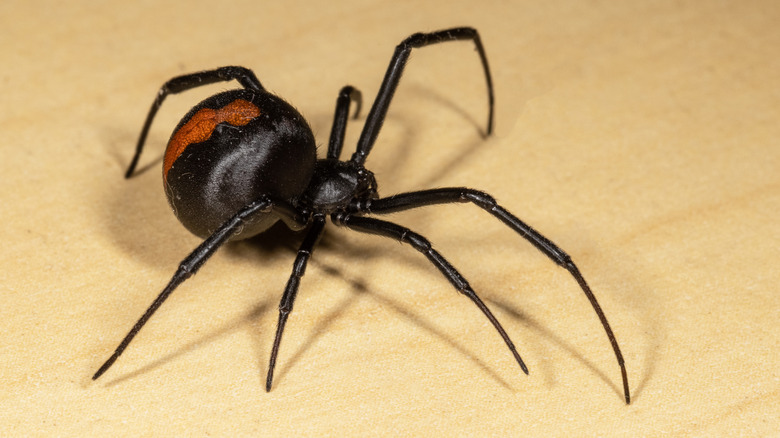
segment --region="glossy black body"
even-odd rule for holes
[[[482,64],[487,85],[489,114],[486,135],[492,132],[494,103],[492,81],[484,49],[476,29],[462,27],[427,33],[416,33],[403,40],[395,49],[381,86],[368,114],[354,153],[349,160],[340,160],[350,106],[356,105],[356,118],[362,102],[361,92],[350,86],[344,87],[339,94],[326,156],[317,161],[313,134],[303,117],[291,106],[265,90],[252,71],[242,67],[231,66],[175,77],[164,84],[153,103],[141,132],[135,154],[126,174],[132,176],[143,148],[150,125],[166,96],[208,84],[236,80],[243,88],[218,94],[201,102],[188,113],[175,129],[165,156],[163,170],[166,193],[179,220],[191,231],[205,239],[181,264],[171,280],[93,377],[97,379],[115,362],[138,332],[178,285],[194,273],[228,240],[249,237],[265,230],[281,218],[291,229],[306,230],[279,306],[279,317],[266,378],[266,389],[270,390],[282,336],[308,262],[329,218],[332,224],[359,232],[383,236],[408,245],[426,257],[455,288],[472,302],[492,324],[526,375],[528,370],[504,328],[462,275],[421,235],[403,226],[373,216],[446,203],[471,203],[495,217],[572,275],[591,304],[608,337],[620,367],[625,401],[630,402],[626,367],[616,339],[602,310],[590,288],[569,255],[547,238],[502,207],[487,193],[463,187],[453,187],[407,192],[383,198],[379,196],[376,179],[364,164],[376,140],[412,49],[449,41],[466,40],[473,42]]]
[[[330,214],[339,211],[347,211],[352,204],[378,198],[377,184],[373,174],[363,167],[350,162],[346,162],[332,159],[321,159],[316,164],[315,171],[308,188],[300,201],[300,205],[325,214]]]
[[[278,97],[267,92],[245,89],[235,89],[211,96],[191,109],[174,130],[174,134],[197,113],[204,108],[219,109],[241,98],[259,107],[260,115],[244,126],[233,126],[226,122],[219,123],[207,141],[188,145],[173,163],[164,179],[165,192],[176,216],[189,231],[205,239],[238,211],[263,195],[294,203],[307,188],[314,173],[316,159],[316,144],[311,128],[297,110]],[[231,239],[248,238],[264,231],[281,218],[272,212],[255,218]]]

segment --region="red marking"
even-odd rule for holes
[[[164,173],[165,177],[175,161],[189,145],[202,142],[209,139],[219,123],[226,122],[234,126],[244,126],[261,114],[259,108],[251,102],[241,99],[237,99],[222,108],[218,109],[203,108],[196,113],[180,128],[174,134],[169,142],[164,159]]]

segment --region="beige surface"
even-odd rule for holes
[[[780,431],[778,248],[780,197],[780,5],[776,2],[494,2],[475,7],[473,2],[357,2],[318,8],[292,2],[246,2],[215,10],[214,3],[105,2],[104,6],[63,6],[7,1],[0,4],[0,242],[0,334],[0,436],[167,435],[424,435],[438,430],[460,435],[767,436]],[[460,269],[505,325],[532,370],[524,376],[484,317],[413,250],[391,242],[330,227],[310,266],[285,335],[273,392],[263,390],[279,298],[291,268],[296,240],[289,233],[228,246],[171,297],[113,368],[95,384],[89,378],[165,284],[180,260],[199,242],[178,224],[164,201],[159,172],[161,150],[176,120],[199,99],[229,84],[170,99],[159,115],[141,166],[151,170],[127,182],[122,177],[147,108],[161,82],[179,73],[229,64],[252,67],[266,86],[295,104],[310,120],[321,144],[326,141],[337,90],[348,82],[373,97],[394,45],[410,33],[469,23],[481,30],[497,84],[499,136],[483,141],[484,87],[474,52],[465,42],[416,51],[368,165],[377,173],[383,194],[453,184],[485,189],[568,251],[583,271],[606,311],[626,356],[634,403],[626,408],[622,401],[618,368],[598,321],[571,277],[493,219],[472,206],[443,206],[398,215],[393,218],[427,236]],[[363,120],[347,133],[349,154]]]

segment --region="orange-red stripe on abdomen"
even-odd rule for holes
[[[204,108],[195,113],[189,120],[174,133],[168,145],[164,159],[164,173],[165,177],[175,161],[189,145],[202,142],[209,139],[219,123],[226,122],[234,126],[244,126],[261,114],[259,108],[251,102],[241,99],[236,99],[227,105],[218,109]]]

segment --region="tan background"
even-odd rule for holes
[[[780,431],[780,306],[778,260],[780,193],[780,2],[730,2],[341,2],[319,7],[297,2],[248,1],[217,7],[215,2],[111,2],[80,4],[4,1],[0,7],[0,264],[0,326],[0,435],[340,435],[556,435],[773,435]],[[476,56],[469,44],[448,44],[415,52],[368,166],[378,174],[382,193],[460,184],[483,189],[566,249],[579,265],[602,303],[626,356],[634,403],[623,405],[618,367],[597,319],[572,279],[520,238],[474,206],[442,206],[396,215],[393,219],[425,234],[464,274],[504,324],[531,368],[530,377],[522,374],[485,318],[414,251],[393,242],[330,227],[308,270],[283,343],[273,392],[263,390],[279,300],[300,238],[287,232],[228,246],[171,297],[113,368],[95,384],[89,379],[199,241],[178,225],[163,196],[159,173],[161,150],[178,118],[200,98],[233,84],[221,85],[171,98],[155,123],[141,167],[149,170],[127,182],[122,177],[147,108],[160,84],[174,75],[234,63],[254,69],[265,86],[294,103],[310,120],[322,145],[326,142],[337,90],[348,82],[374,97],[394,45],[410,33],[464,24],[476,26],[482,34],[496,81],[498,135],[485,141],[479,136],[485,120],[484,86]],[[350,154],[363,119],[351,124],[346,147]]]

